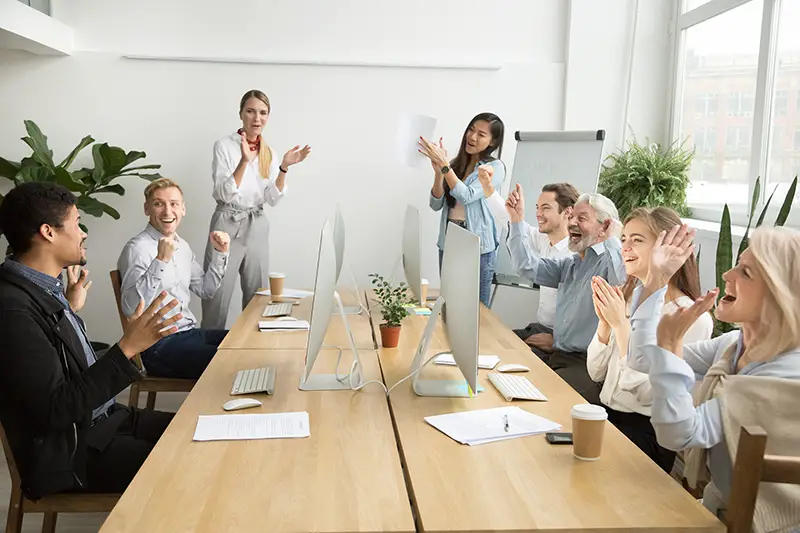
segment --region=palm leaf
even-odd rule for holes
[[[721,221],[716,254],[716,286],[721,289],[724,285],[723,274],[731,269],[733,257],[732,252],[732,241],[730,212],[727,204],[725,204]]]
[[[736,255],[736,262],[738,263],[739,258],[748,245],[748,237],[753,217],[755,213],[757,202],[760,196],[760,191],[761,187],[760,182],[760,177],[757,177],[753,191],[750,207],[750,211],[747,226]]]

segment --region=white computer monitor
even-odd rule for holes
[[[339,283],[344,262],[346,235],[344,218],[339,204],[337,204],[333,224],[333,238],[336,261],[336,283]],[[352,288],[353,295],[358,303],[358,306],[348,306],[344,307],[344,313],[351,315],[357,315],[368,311],[362,302],[362,296],[360,291],[351,265],[350,264],[349,272],[353,289]],[[339,311],[334,308],[334,313]]]
[[[426,305],[421,300],[422,287],[421,264],[421,235],[420,214],[418,209],[414,206],[408,205],[406,209],[403,228],[402,243],[402,264],[406,281],[411,291],[415,301],[420,302],[420,305]]]
[[[475,395],[479,390],[477,381],[478,376],[479,316],[480,242],[478,236],[454,224],[448,224],[441,273],[441,289],[412,363],[412,388],[419,396],[467,397]],[[422,365],[439,315],[443,312],[446,307],[446,317],[444,328],[450,347],[450,351],[465,380],[424,380],[419,377]]]
[[[334,223],[328,218],[324,224],[321,232],[308,339],[306,350],[305,364],[299,388],[303,390],[349,390],[352,384],[361,385],[361,367],[358,354],[341,299],[336,291],[336,257],[334,239]],[[356,375],[318,374],[311,374],[323,344],[331,318],[331,308],[337,307],[346,328],[355,363],[352,371]]]

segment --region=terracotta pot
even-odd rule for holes
[[[400,326],[392,326],[392,327],[382,324],[380,327],[382,346],[386,348],[396,348],[399,343],[399,339],[401,328]]]

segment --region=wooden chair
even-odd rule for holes
[[[752,529],[753,517],[760,482],[800,485],[800,457],[765,455],[767,440],[767,434],[761,427],[754,426],[741,428],[729,501],[727,507],[725,519],[729,533],[750,533]]]
[[[5,533],[21,533],[24,515],[28,513],[44,513],[42,533],[55,533],[58,513],[83,513],[110,512],[116,504],[120,496],[119,494],[60,494],[47,496],[37,500],[30,500],[22,494],[21,481],[10,446],[2,426],[0,426],[0,435],[11,479],[11,489],[6,528]]]
[[[142,392],[148,392],[146,408],[152,411],[155,407],[157,392],[190,392],[197,380],[186,379],[154,377],[144,375],[146,377],[131,384],[130,389],[129,406],[138,406],[139,396]],[[122,310],[121,299],[121,277],[118,270],[110,271],[110,276],[112,287],[114,291],[118,311],[123,330],[127,327],[128,320]],[[146,374],[141,358],[140,354],[137,353],[133,359],[139,370]]]

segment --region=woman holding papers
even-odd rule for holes
[[[488,306],[495,267],[498,243],[494,221],[486,201],[478,176],[479,172],[493,172],[492,183],[499,189],[505,177],[505,166],[500,160],[504,135],[504,124],[496,114],[482,113],[472,119],[465,131],[456,158],[449,160],[441,138],[437,144],[421,137],[419,151],[430,159],[435,176],[430,198],[430,205],[433,210],[442,212],[438,242],[440,265],[443,254],[445,238],[448,223],[454,223],[478,235],[481,242],[481,258],[480,301]]]
[[[264,212],[264,203],[275,206],[285,193],[286,176],[291,166],[305,160],[311,151],[309,146],[296,146],[285,153],[279,163],[272,149],[261,136],[271,111],[270,99],[260,90],[250,90],[240,99],[239,112],[243,127],[215,142],[212,165],[213,193],[217,206],[211,220],[211,231],[224,231],[231,236],[228,266],[220,288],[212,299],[203,301],[202,328],[224,329],[231,299],[238,275],[241,275],[242,305],[243,310],[256,291],[268,283],[269,225]],[[209,246],[206,250],[206,263],[211,259],[213,249]]]
[[[660,207],[654,209],[640,208],[633,211],[625,220],[621,251],[629,280],[623,288],[610,286],[607,281],[598,277],[592,280],[593,301],[599,321],[597,330],[587,350],[587,371],[595,382],[604,383],[599,398],[607,408],[611,422],[666,472],[671,472],[675,458],[675,452],[658,445],[655,431],[650,421],[653,393],[648,376],[629,367],[625,356],[631,329],[627,313],[627,305],[635,285],[647,278],[650,266],[650,257],[659,234],[681,224],[680,216],[670,208]],[[695,259],[692,255],[669,280],[662,312],[666,314],[690,307],[700,295],[699,273]],[[708,313],[699,316],[686,331],[686,342],[709,340],[713,329],[713,321]]]
[[[748,248],[741,254],[737,265],[723,275],[724,296],[718,301],[719,289],[714,289],[687,308],[662,316],[663,301],[669,293],[669,281],[693,253],[692,232],[685,225],[659,237],[650,259],[650,273],[634,300],[639,303],[633,311],[629,365],[648,374],[653,387],[652,421],[661,445],[674,450],[685,450],[685,475],[692,486],[707,480],[703,502],[712,511],[719,512],[727,507],[741,427],[759,426],[766,431],[769,454],[796,455],[800,445],[800,415],[796,408],[800,394],[800,287],[800,231],[782,227],[758,228],[751,235]],[[800,486],[763,484],[759,488],[753,527],[753,531],[787,531],[800,529]],[[712,309],[718,300],[714,316],[720,321],[738,324],[739,328],[710,340],[687,343],[686,334],[696,320]]]

